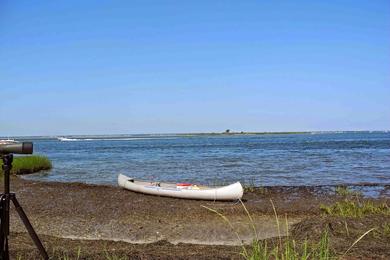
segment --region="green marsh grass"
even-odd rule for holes
[[[385,203],[379,204],[375,204],[370,201],[365,201],[353,200],[345,199],[345,200],[337,202],[331,206],[321,205],[320,208],[325,215],[335,216],[348,217],[362,217],[367,215],[382,214],[386,215],[390,215],[390,207]]]
[[[361,192],[351,190],[351,189],[346,186],[337,186],[335,190],[335,192],[337,195],[345,197],[352,196],[360,197],[362,195]]]
[[[48,170],[52,168],[52,164],[51,162],[47,157],[43,156],[35,155],[31,155],[33,156],[15,156],[13,162],[13,166],[11,170],[11,174],[25,174],[34,173],[43,170]],[[0,173],[2,174],[3,173],[2,169],[0,169]],[[2,165],[2,161],[0,161],[0,166]]]

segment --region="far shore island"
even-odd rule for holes
[[[217,132],[194,132],[162,133],[157,133],[139,134],[135,133],[129,134],[81,134],[73,133],[75,134],[58,134],[54,135],[34,136],[35,135],[29,136],[0,136],[0,139],[7,139],[28,140],[51,139],[56,139],[60,137],[85,138],[97,139],[98,138],[110,138],[141,137],[150,136],[155,137],[178,136],[184,137],[197,136],[226,136],[249,135],[288,135],[311,134],[324,134],[347,133],[386,133],[390,132],[390,130],[338,130],[316,131],[317,130],[309,131],[254,131],[234,130],[226,129],[225,131]]]

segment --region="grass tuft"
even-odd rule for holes
[[[370,201],[366,201],[350,200],[346,199],[329,206],[321,205],[320,208],[325,215],[335,216],[348,217],[362,217],[368,215],[379,214],[390,215],[390,207],[385,203],[379,204],[375,204]]]
[[[105,251],[105,258],[108,260],[126,260],[130,259],[126,256],[118,256],[117,254],[110,252],[106,250]]]
[[[385,236],[390,237],[390,223],[387,223],[383,224],[383,232]]]
[[[361,192],[351,190],[351,189],[346,186],[337,186],[335,190],[335,193],[340,196],[346,197],[350,196],[354,196],[358,197],[362,195]]]
[[[11,174],[28,174],[37,172],[43,170],[48,170],[52,168],[52,164],[50,160],[46,157],[45,156],[31,155],[33,156],[28,156],[14,157],[13,164],[13,166],[11,170]],[[1,169],[0,168],[0,173],[3,174],[3,170]],[[2,161],[0,161],[0,166],[2,165]]]

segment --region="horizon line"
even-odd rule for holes
[[[114,133],[108,134],[59,134],[37,135],[8,135],[0,136],[0,138],[15,138],[38,137],[46,137],[81,136],[131,136],[154,135],[236,135],[245,134],[249,135],[251,134],[255,135],[266,134],[295,134],[318,133],[353,133],[366,132],[370,133],[381,132],[383,133],[390,132],[390,129],[386,130],[324,130],[302,131],[233,131],[225,132],[227,131],[220,132],[222,131],[216,132],[217,131],[205,132],[189,132],[151,133],[130,133],[112,134]]]

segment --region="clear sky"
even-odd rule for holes
[[[366,130],[390,130],[390,1],[311,1],[135,1],[22,1],[5,0],[0,2],[0,135],[44,135],[196,132],[221,132],[228,128],[237,131]]]

